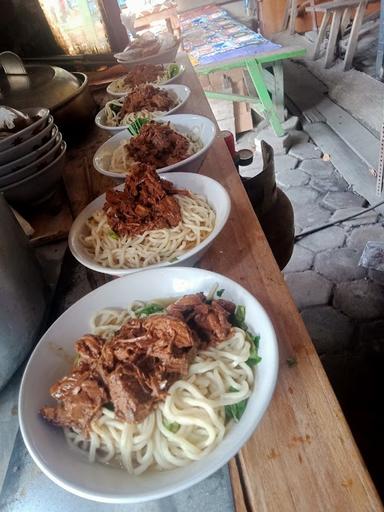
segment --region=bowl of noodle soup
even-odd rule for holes
[[[119,117],[119,113],[123,106],[125,96],[107,102],[101,111],[99,111],[95,118],[95,124],[100,128],[109,132],[114,133],[125,130],[128,125],[133,123],[136,118],[143,118],[154,119],[168,115],[173,113],[180,109],[187,101],[190,95],[190,91],[189,87],[182,85],[176,84],[174,85],[168,85],[160,86],[159,89],[167,93],[169,97],[173,102],[173,106],[167,111],[143,109],[139,111],[126,113],[123,118]]]
[[[185,68],[182,64],[172,63],[168,63],[160,65],[164,68],[163,69],[156,79],[139,83],[150,83],[158,86],[162,85],[166,85],[175,81],[178,80],[185,70]],[[125,75],[111,82],[108,86],[106,90],[109,95],[116,97],[120,97],[130,92],[132,88],[130,85],[125,82]]]
[[[192,198],[177,196],[180,204],[183,222],[175,228],[155,230],[131,239],[120,239],[112,235],[105,216],[101,212],[105,199],[104,193],[88,205],[74,221],[69,234],[69,247],[74,257],[86,267],[96,271],[116,276],[126,275],[147,268],[181,265],[192,266],[210,246],[223,229],[228,219],[231,205],[229,196],[223,186],[211,178],[201,175],[178,173],[161,174],[178,189],[185,189],[193,194]],[[115,188],[122,191],[124,184]]]
[[[200,269],[179,267],[155,269],[117,279],[93,291],[74,304],[51,326],[41,339],[28,362],[22,381],[19,398],[19,415],[21,432],[25,443],[34,461],[43,472],[59,486],[81,497],[105,503],[132,503],[157,499],[173,494],[189,487],[209,476],[229,461],[249,439],[263,416],[273,395],[278,369],[278,354],[276,338],[272,324],[260,303],[248,292],[234,281],[215,273]],[[163,298],[169,303],[184,295],[202,292],[206,294],[216,286],[223,290],[223,298],[243,307],[248,330],[259,336],[258,365],[245,370],[244,362],[249,354],[245,346],[244,335],[236,328],[227,340],[213,349],[216,353],[198,352],[190,368],[190,375],[184,383],[177,381],[169,391],[169,401],[181,387],[187,391],[206,387],[204,374],[209,375],[215,359],[223,371],[212,378],[219,386],[226,374],[240,388],[247,387],[247,402],[241,417],[237,422],[230,420],[223,431],[215,420],[216,414],[222,418],[223,406],[230,397],[230,392],[219,393],[207,400],[203,391],[191,399],[198,411],[192,414],[191,405],[180,405],[178,421],[190,427],[175,433],[163,429],[161,424],[152,428],[147,422],[133,438],[134,444],[126,449],[136,471],[129,472],[123,465],[116,464],[110,458],[107,464],[97,456],[91,463],[92,454],[84,452],[80,445],[75,448],[61,428],[55,428],[40,417],[38,412],[43,405],[53,401],[49,397],[49,387],[69,370],[75,355],[74,341],[87,332],[97,332],[103,335],[115,332],[132,310],[134,302],[146,303]],[[175,450],[172,444],[192,429],[194,433],[180,450]],[[159,461],[158,466],[145,466],[149,459]],[[151,440],[153,434],[163,438],[163,444]],[[118,441],[118,435],[110,440],[111,451]],[[217,412],[211,417],[204,412],[211,407]],[[170,414],[162,407],[152,414]],[[199,443],[199,438],[204,432],[204,441]]]
[[[189,151],[190,155],[186,158],[175,163],[157,168],[159,173],[174,171],[185,171],[197,173],[206,155],[216,136],[216,126],[211,120],[203,116],[191,114],[175,114],[157,118],[155,122],[162,123],[169,123],[170,127],[178,133],[186,137],[189,142]],[[93,160],[93,164],[96,170],[102,174],[116,178],[122,178],[129,173],[130,166],[135,163],[133,159],[128,157],[126,152],[124,146],[129,143],[132,136],[127,130],[121,130],[99,147],[94,156]],[[146,163],[146,155],[144,152],[141,159]]]

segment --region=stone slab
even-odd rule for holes
[[[314,256],[313,252],[308,250],[301,246],[296,244],[294,247],[293,253],[290,260],[288,264],[284,269],[284,273],[295,272],[300,272],[308,270],[312,267]]]
[[[299,205],[311,203],[315,202],[319,196],[318,192],[310,188],[306,187],[292,187],[286,190],[286,194],[294,205],[294,206]]]
[[[359,216],[343,222],[343,225],[353,227],[363,225],[372,224],[376,223],[378,217],[378,213],[373,210]],[[331,221],[337,221],[341,219],[360,212],[363,208],[355,207],[348,208],[344,208],[337,210],[332,214]]]
[[[325,123],[319,122],[306,125],[306,129],[315,143],[319,145],[324,152],[330,154],[332,163],[338,171],[357,193],[361,194],[370,204],[375,204],[378,199],[376,193],[376,178],[370,174],[368,167]],[[384,212],[384,207],[382,206],[379,211]]]
[[[360,252],[352,248],[346,247],[321,252],[315,256],[314,269],[323,276],[332,281],[338,283],[346,281],[362,279],[366,276],[367,272],[364,268],[359,266]]]
[[[254,145],[257,151],[261,151],[261,142],[264,141],[270,145],[273,149],[275,155],[281,155],[286,154],[291,146],[291,138],[289,132],[281,137],[276,136],[274,132],[270,129],[266,129],[261,131],[255,135],[254,141]]]
[[[368,241],[384,241],[384,227],[381,222],[380,224],[369,226],[365,226],[354,228],[347,242],[347,245],[356,249],[362,251]]]
[[[321,306],[303,310],[301,315],[318,353],[320,354],[329,353],[333,353],[345,350],[350,344],[354,328],[353,322],[347,316],[330,306]]]
[[[356,281],[346,282],[337,285],[334,292],[334,306],[342,311],[352,319],[367,321],[377,319],[383,316],[384,308],[384,287],[366,279]]]
[[[299,244],[304,247],[317,253],[317,252],[324,251],[330,249],[335,249],[343,245],[346,237],[346,233],[341,227],[334,226],[307,236],[302,239],[300,239]]]
[[[311,159],[302,161],[299,168],[315,178],[328,178],[334,175],[335,171],[334,167],[330,161],[325,161],[321,159]]]
[[[282,171],[277,174],[276,180],[278,184],[284,187],[294,187],[303,186],[308,183],[310,178],[307,174],[302,171],[296,169],[294,170],[290,170]]]
[[[364,198],[347,190],[346,192],[328,192],[321,202],[322,206],[329,209],[334,211],[342,208],[357,207],[362,207],[365,202]]]
[[[276,172],[277,173],[289,170],[295,169],[297,166],[299,161],[295,158],[290,155],[276,155],[274,159],[275,170]]]
[[[310,183],[311,187],[321,193],[336,192],[342,192],[348,190],[348,183],[341,177],[335,173],[331,176],[326,178],[312,178]]]
[[[296,158],[300,160],[314,159],[318,159],[322,157],[322,153],[321,149],[314,145],[313,143],[308,142],[306,143],[301,143],[297,144],[290,149],[289,154]]]
[[[318,226],[327,223],[330,217],[331,213],[329,210],[323,208],[316,203],[306,203],[308,204],[296,205],[295,206],[294,214],[296,223],[303,228],[306,228]]]
[[[309,140],[309,136],[305,131],[297,130],[291,130],[290,133],[292,146],[295,146],[299,144],[308,142]]]
[[[330,299],[332,290],[332,283],[312,270],[308,270],[303,272],[286,273],[285,279],[296,304],[299,309],[304,309],[308,307],[319,305],[324,305],[328,303]]]

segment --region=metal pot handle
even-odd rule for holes
[[[0,53],[0,66],[2,66],[4,70],[7,75],[28,75],[26,70],[22,61],[18,55],[12,52],[8,51],[3,51],[5,52]]]

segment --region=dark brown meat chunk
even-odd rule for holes
[[[111,190],[107,192],[104,207],[110,228],[120,236],[131,236],[138,235],[151,230],[176,227],[181,221],[181,214],[180,207],[174,195],[178,191],[173,190],[172,185],[168,182],[164,185],[153,167],[143,164],[138,164],[132,168],[132,174],[126,177],[124,191]]]
[[[90,423],[100,412],[102,405],[108,401],[108,395],[106,390],[99,377],[89,372],[75,372],[70,375],[65,377],[52,386],[50,390],[52,397],[59,401],[58,407],[43,407],[40,412],[43,417],[48,421],[56,425],[70,427],[77,431],[87,431]]]
[[[170,96],[168,92],[152,85],[148,84],[143,84],[134,88],[125,98],[121,109],[119,113],[119,120],[123,119],[126,114],[134,112],[139,112],[146,109],[148,112],[161,111],[167,112],[177,104],[174,99]]]
[[[178,300],[167,308],[168,313],[186,321],[191,328],[197,332],[203,342],[217,342],[225,340],[230,335],[231,325],[228,319],[231,314],[235,311],[235,306],[232,302],[222,299],[212,300],[211,304],[207,303],[204,294],[200,293],[185,296]]]
[[[124,83],[130,87],[134,87],[140,84],[151,82],[155,82],[159,77],[163,75],[164,71],[164,65],[142,64],[138,64],[131,69],[124,78]]]
[[[184,136],[174,131],[169,125],[169,123],[160,123],[152,121],[143,126],[137,136],[131,138],[129,142],[125,147],[128,155],[138,162],[144,162],[157,168],[161,168],[181,161],[185,159],[189,156],[189,140]]]
[[[211,305],[206,304],[198,306],[197,305],[194,311],[193,322],[198,329],[199,334],[204,341],[211,342],[217,342],[224,341],[230,334],[232,326],[228,320],[229,312],[221,306],[217,302],[213,301]]]
[[[190,313],[194,311],[195,306],[205,303],[205,297],[203,293],[194,294],[186,295],[179,299],[169,306],[167,308],[167,312],[171,315],[176,316],[183,319],[187,319]]]
[[[116,415],[130,423],[143,421],[151,411],[153,407],[155,399],[152,395],[148,387],[143,385],[139,370],[134,365],[126,364],[124,365],[118,365],[116,369],[108,376],[107,381],[110,393],[111,399],[114,405]]]

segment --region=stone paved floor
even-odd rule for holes
[[[384,479],[377,453],[384,453],[382,434],[384,426],[379,405],[382,400],[384,351],[384,273],[368,271],[357,264],[367,240],[384,241],[383,216],[373,211],[360,217],[303,238],[296,243],[292,259],[284,270],[285,279],[319,354],[377,486],[384,490]],[[283,189],[290,199],[294,208],[296,233],[317,225],[345,217],[368,205],[365,200],[348,189],[348,184],[302,131],[286,155],[282,144],[275,155],[275,167],[278,186]],[[249,132],[239,140],[239,147],[253,147],[254,133]],[[252,175],[260,165],[260,159],[256,157],[254,165],[243,169],[244,175]]]

